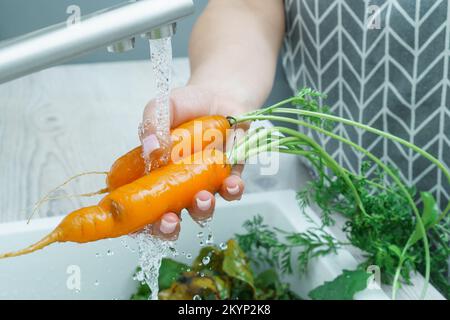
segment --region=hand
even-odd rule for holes
[[[173,90],[170,97],[171,119],[171,127],[174,128],[187,121],[206,115],[220,115],[229,116],[238,115],[248,110],[243,104],[225,95],[217,93],[210,89],[202,86],[194,85],[187,86]],[[200,191],[194,198],[188,211],[193,219],[198,222],[204,221],[211,218],[213,214],[215,206],[215,199],[214,195],[207,191]],[[240,200],[244,190],[244,183],[240,177],[244,166],[240,165],[233,167],[232,174],[224,182],[219,193],[225,200],[231,201]],[[170,212],[164,215],[161,220],[154,224],[152,230],[153,234],[168,240],[175,240],[178,236],[180,229],[180,218],[176,213]],[[143,133],[142,142],[143,144],[144,156],[148,156],[152,152],[160,147],[151,128],[147,128]],[[144,110],[143,123],[148,119],[154,119],[154,101],[151,101]]]

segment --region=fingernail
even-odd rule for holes
[[[174,232],[176,228],[177,224],[177,222],[169,221],[165,220],[167,219],[162,219],[161,222],[160,227],[160,231],[165,234],[170,234]]]
[[[207,200],[202,200],[198,198],[196,200],[198,208],[202,211],[206,211],[210,209],[211,207],[211,198]]]
[[[155,150],[160,148],[160,144],[155,134],[152,134],[143,139],[143,151],[144,155],[149,155]]]
[[[236,187],[227,187],[227,190],[230,195],[236,195],[240,192],[240,188],[239,185],[234,186]]]

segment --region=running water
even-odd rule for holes
[[[158,283],[159,271],[163,258],[168,256],[174,249],[174,243],[169,241],[162,240],[149,234],[151,227],[150,226],[134,236],[138,245],[139,261],[140,271],[136,274],[136,278],[140,283],[145,282],[149,287],[152,293],[148,300],[158,300],[159,287]]]
[[[171,37],[160,39],[150,41],[151,60],[157,89],[157,94],[155,100],[155,117],[144,122],[140,128],[140,137],[143,138],[144,131],[150,130],[155,133],[161,146],[161,150],[158,150],[157,158],[163,158],[163,163],[168,162],[170,154],[170,112],[169,99],[171,83],[172,57],[172,50]],[[136,275],[136,279],[141,282],[145,282],[151,290],[151,300],[158,300],[159,287],[158,285],[159,271],[161,264],[163,258],[168,256],[173,251],[175,251],[173,242],[162,240],[150,235],[151,226],[149,226],[134,236],[138,245],[139,257],[139,264],[141,271]],[[149,174],[152,159],[146,159],[146,170]]]
[[[149,40],[150,46],[150,52],[153,71],[156,83],[157,93],[155,99],[155,106],[154,117],[145,121],[140,128],[140,137],[143,138],[144,132],[150,131],[155,133],[160,144],[161,148],[155,152],[156,156],[164,161],[163,163],[168,162],[170,154],[170,146],[171,142],[170,135],[170,93],[171,81],[172,59],[172,46],[171,37],[166,38]],[[146,159],[147,165],[147,173],[150,171],[152,158]]]
[[[157,88],[157,95],[155,99],[155,119],[149,119],[140,126],[140,137],[143,138],[144,131],[151,130],[155,132],[162,148],[162,153],[157,154],[158,158],[162,155],[164,162],[169,161],[170,151],[170,98],[172,59],[172,49],[171,38],[165,38],[156,40],[150,40],[151,59]],[[152,226],[148,226],[143,231],[133,235],[138,247],[140,272],[136,273],[136,280],[147,283],[152,293],[149,299],[154,300],[158,300],[159,287],[158,283],[159,271],[163,258],[171,255],[175,257],[178,253],[175,248],[175,242],[162,240],[150,235]],[[209,245],[213,245],[214,241],[209,219],[199,224],[208,232],[202,234],[200,244],[200,246]],[[145,159],[147,163],[147,174],[151,165],[151,159]],[[205,258],[202,262],[206,265],[210,263],[209,258]],[[193,259],[190,253],[185,254],[186,259]]]

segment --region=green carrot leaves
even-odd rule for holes
[[[434,198],[431,193],[425,192],[421,192],[421,198],[424,208],[423,210],[422,221],[424,225],[427,229],[433,226],[437,221],[439,217],[439,209],[436,202]],[[416,229],[411,237],[411,243],[413,244],[422,238],[422,234],[418,225],[416,225]]]
[[[355,294],[363,290],[367,287],[368,280],[371,274],[361,269],[356,269],[358,270],[352,271],[344,270],[342,274],[333,280],[328,282],[326,282],[322,285],[316,288],[309,293],[309,297],[314,300],[352,300]]]

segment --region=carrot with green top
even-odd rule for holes
[[[184,131],[192,139],[187,150],[197,152],[184,160],[190,160],[191,164],[174,162],[157,169],[159,162],[155,161],[150,174],[144,177],[145,167],[139,147],[117,161],[108,176],[108,187],[105,192],[110,192],[98,205],[80,209],[68,215],[52,233],[36,244],[18,252],[0,255],[0,258],[12,257],[33,252],[52,243],[69,241],[81,243],[120,236],[135,232],[157,221],[166,212],[180,212],[184,207],[189,207],[194,196],[203,189],[215,194],[221,188],[224,180],[231,174],[231,164],[244,162],[249,158],[261,152],[277,152],[301,156],[322,169],[328,168],[345,183],[345,188],[353,199],[354,219],[373,223],[374,216],[366,208],[358,183],[362,177],[344,168],[311,137],[282,125],[264,130],[251,130],[244,139],[236,142],[226,156],[218,150],[214,157],[205,146],[202,132],[200,148],[194,144],[198,139],[195,131]],[[330,123],[338,123],[357,128],[402,145],[429,161],[443,172],[450,183],[450,172],[444,164],[427,152],[408,141],[369,126],[350,120],[328,114],[325,107],[321,107],[317,101],[321,94],[306,87],[295,96],[263,109],[254,111],[229,120],[234,125],[263,120],[275,121],[287,124],[302,126],[346,145],[372,161],[390,180],[388,184],[392,184],[409,205],[414,216],[415,226],[406,242],[395,245],[398,262],[388,262],[397,264],[393,281],[393,298],[395,298],[403,271],[411,267],[405,266],[410,250],[419,241],[423,242],[425,284],[421,296],[425,295],[431,272],[431,257],[428,231],[434,230],[450,211],[450,201],[443,211],[438,210],[436,205],[425,206],[422,215],[406,185],[390,167],[372,153],[356,143],[335,133]],[[214,125],[227,130],[230,126],[228,120],[222,117]],[[383,185],[367,179],[371,187],[385,189]],[[173,149],[179,147],[179,142],[174,138]],[[182,159],[187,154],[181,153],[177,158]],[[296,108],[284,108],[293,104]],[[430,193],[431,204],[435,202]],[[229,159],[229,163],[224,163],[223,159]]]

